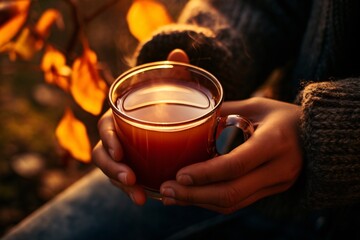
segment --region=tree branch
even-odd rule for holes
[[[76,0],[64,0],[70,7],[71,12],[71,16],[73,20],[74,28],[68,43],[66,49],[66,53],[68,53],[68,54],[72,52],[78,39],[78,37],[82,27],[82,25],[78,11],[78,6]]]
[[[103,12],[114,5],[120,1],[121,0],[113,0],[109,1],[104,4],[88,16],[84,17],[84,22],[87,23],[91,21]]]

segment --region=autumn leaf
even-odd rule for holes
[[[25,0],[21,1],[1,1],[0,4],[0,47],[10,41],[19,31],[25,22],[27,18],[30,5],[30,0]]]
[[[42,40],[37,38],[30,29],[31,28],[24,28],[17,39],[16,42],[10,42],[3,46],[0,51],[3,52],[8,52],[9,56],[12,61],[15,61],[17,57],[19,57],[25,60],[30,60],[36,52],[37,52],[41,49],[43,45],[43,41]]]
[[[50,45],[48,45],[43,56],[41,63],[41,68],[44,73],[44,77],[46,82],[50,84],[54,84],[66,91],[68,91],[70,87],[70,83],[71,69],[70,67],[66,65],[66,60],[65,56],[61,52]]]
[[[134,0],[127,14],[127,22],[131,33],[135,37],[141,42],[145,40],[152,35],[150,34],[159,27],[173,22],[167,10],[164,5],[159,2],[155,0]]]
[[[61,19],[61,14],[57,10],[51,9],[47,9],[42,15],[38,21],[34,28],[27,27],[23,29],[16,41],[8,43],[1,48],[0,51],[9,53],[10,59],[14,61],[18,56],[25,60],[30,60],[34,55],[37,52],[43,48],[45,40],[46,40],[49,30],[51,26],[57,19]]]
[[[47,9],[42,15],[36,24],[35,29],[36,34],[40,36],[44,39],[46,38],[49,32],[51,26],[55,23],[57,23],[58,27],[62,28],[64,23],[63,22],[62,16],[60,12],[58,10],[54,9]]]
[[[71,155],[73,157],[76,159],[86,163],[90,162],[91,158],[91,145],[87,133],[85,125],[75,117],[71,110],[68,107],[65,111],[65,113],[56,129],[56,137],[61,147],[68,151]]]
[[[97,69],[97,57],[95,53],[85,44],[84,48],[83,55],[75,60],[72,67],[72,74],[70,90],[75,101],[85,110],[90,113],[94,115],[99,115],[102,109],[103,103],[106,97],[107,87],[105,82],[100,76]]]

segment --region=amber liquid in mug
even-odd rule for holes
[[[213,110],[215,105],[215,101],[204,87],[199,86],[194,83],[187,83],[167,80],[166,82],[143,84],[132,89],[117,99],[116,105],[120,111],[132,119],[123,121],[115,119],[117,123],[118,132],[122,141],[125,157],[124,161],[133,169],[137,177],[137,182],[150,190],[158,191],[161,184],[166,180],[175,179],[177,171],[184,166],[211,158],[214,154],[213,144],[214,140],[214,129],[217,113],[197,121],[193,121],[205,115]]]

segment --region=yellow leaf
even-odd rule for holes
[[[54,46],[49,45],[46,49],[41,62],[41,68],[44,73],[44,77],[46,82],[50,84],[54,84],[66,91],[68,91],[70,86],[70,82],[71,68],[66,65],[66,59],[64,55],[58,50],[53,47]]]
[[[97,57],[95,53],[87,47],[85,45],[83,55],[75,60],[72,67],[72,73],[70,90],[76,102],[85,110],[93,115],[97,115],[101,112],[104,100],[106,99],[107,86],[104,80],[100,76],[97,69]]]
[[[30,5],[30,0],[25,0],[21,1],[4,1],[0,2],[0,47],[11,40],[19,31],[22,26],[25,22],[27,18],[28,12]]]
[[[68,151],[74,158],[81,161],[86,163],[90,162],[91,158],[91,145],[87,133],[86,128],[83,123],[76,118],[70,109],[66,109],[64,115],[56,129],[56,137],[61,147]]]
[[[17,57],[20,57],[25,60],[30,60],[34,55],[36,53],[43,48],[43,46],[49,32],[51,25],[57,20],[61,18],[60,14],[57,10],[51,9],[47,9],[42,15],[38,21],[34,28],[29,28],[31,27],[24,28],[18,37],[15,42],[9,42],[0,49],[1,52],[8,52],[11,60],[16,60]]]
[[[127,14],[127,22],[131,33],[141,42],[145,40],[152,35],[150,34],[159,27],[173,22],[168,12],[164,5],[159,2],[155,0],[134,0]]]

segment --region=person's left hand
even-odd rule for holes
[[[264,197],[285,191],[295,182],[302,168],[302,158],[298,138],[297,127],[300,115],[300,106],[263,98],[252,98],[247,100],[223,103],[222,115],[237,114],[247,117],[253,121],[257,127],[253,135],[244,143],[227,154],[219,156],[213,159],[188,166],[178,171],[176,180],[163,183],[161,187],[161,193],[164,197],[162,202],[166,205],[193,205],[223,213],[230,213],[249,205]]]

